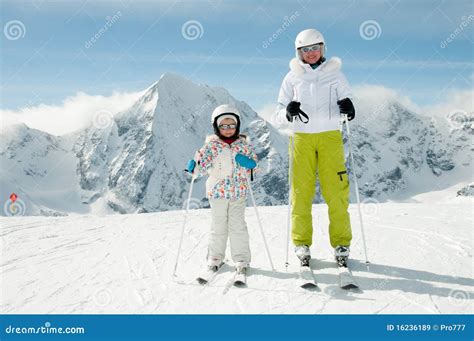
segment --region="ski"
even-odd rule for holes
[[[359,287],[356,282],[347,264],[347,257],[336,257],[337,266],[338,268],[339,278],[339,282],[340,288],[347,290],[352,289],[358,289]]]
[[[200,276],[196,279],[199,284],[204,285],[208,285],[216,276],[219,272],[219,271],[222,267],[224,263],[222,263],[218,266],[216,266],[212,268],[208,268],[205,273]]]
[[[301,258],[300,269],[300,280],[301,282],[300,287],[304,288],[305,289],[314,289],[318,288],[316,280],[313,272],[310,266],[310,258],[303,258],[302,260]]]

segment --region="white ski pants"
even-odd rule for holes
[[[246,198],[242,198],[238,200],[218,199],[211,199],[210,201],[212,220],[209,242],[208,253],[208,259],[218,260],[222,261],[225,257],[225,253],[228,237],[230,241],[231,254],[234,264],[241,264],[246,266],[250,263],[251,257],[249,243],[249,237],[245,218]]]

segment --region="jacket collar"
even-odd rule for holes
[[[289,64],[291,72],[297,76],[302,76],[306,78],[305,76],[310,76],[308,77],[314,76],[320,73],[330,73],[338,71],[341,69],[342,62],[340,58],[336,57],[333,57],[328,60],[322,63],[318,68],[314,69],[308,64],[304,63],[300,60],[296,58],[292,59]]]
[[[219,138],[216,134],[211,134],[206,137],[205,142],[206,144],[212,141],[215,141],[225,144],[227,143],[225,142]],[[249,138],[248,136],[244,134],[240,134],[238,138],[234,141],[237,141],[242,140],[247,142],[248,144],[249,142]]]

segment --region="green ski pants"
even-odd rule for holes
[[[344,150],[341,131],[336,130],[319,133],[294,133],[294,149],[291,196],[292,241],[296,245],[312,245],[313,226],[312,221],[312,202],[315,194],[317,173],[318,174],[322,195],[328,206],[330,243],[333,248],[338,245],[349,246],[352,238],[350,219],[348,211],[349,199],[349,183],[344,158]],[[292,151],[292,141],[290,140],[289,148],[290,158]]]

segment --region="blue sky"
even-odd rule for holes
[[[293,41],[298,32],[307,28],[316,28],[324,34],[328,48],[327,55],[342,57],[343,70],[352,85],[375,84],[394,89],[421,105],[430,105],[445,99],[451,89],[472,89],[473,73],[474,10],[472,1],[399,1],[395,0],[379,1],[366,0],[300,1],[85,1],[6,1],[1,2],[1,97],[0,109],[17,109],[41,104],[56,105],[79,92],[108,96],[115,91],[132,92],[145,89],[167,71],[176,72],[194,81],[227,88],[233,96],[248,103],[256,109],[276,101],[281,80],[288,71],[288,62],[294,55]],[[197,21],[198,36],[182,34],[183,25],[190,21]],[[21,22],[18,31],[13,30],[14,20]],[[361,33],[361,28],[368,25],[370,30]],[[97,34],[99,38],[91,44],[90,39]],[[277,37],[269,43],[268,38]]]

